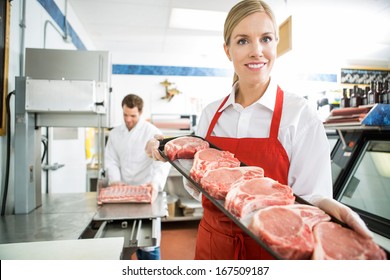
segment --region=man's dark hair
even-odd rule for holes
[[[122,101],[122,108],[125,104],[128,108],[132,108],[137,107],[140,113],[141,111],[142,113],[143,105],[143,99],[140,97],[134,94],[129,94],[125,96]]]

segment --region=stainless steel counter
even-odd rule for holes
[[[98,207],[96,192],[88,193],[64,194],[58,194],[42,195],[42,206],[27,214],[7,215],[0,218],[0,256],[4,259],[63,259],[118,259],[125,256],[118,247],[127,253],[139,247],[159,245],[160,233],[160,218],[167,216],[166,193],[159,193],[157,200],[153,205],[147,204],[109,204]],[[100,222],[108,225],[102,228],[103,233],[101,237],[85,236],[90,234],[91,226]],[[123,226],[131,221],[137,224],[136,230],[132,227]],[[39,253],[33,253],[39,248]],[[76,250],[68,250],[72,247]]]
[[[27,214],[11,215],[2,216],[0,219],[0,244],[9,243],[62,240],[67,240],[78,239],[84,230],[91,221],[97,210],[96,193],[92,192],[88,193],[66,194],[45,194],[42,198],[42,206]]]

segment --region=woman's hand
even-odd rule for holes
[[[160,154],[158,150],[160,144],[159,140],[163,140],[165,136],[157,134],[153,138],[148,141],[145,147],[145,151],[148,156],[149,157],[157,161],[159,161],[166,162],[166,161]]]
[[[352,229],[361,235],[366,238],[373,238],[373,234],[368,228],[364,222],[357,213],[347,206],[341,203],[336,200],[329,198],[316,196],[309,200],[311,203],[324,211],[335,218],[349,226]]]

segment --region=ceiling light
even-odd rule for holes
[[[207,10],[200,10],[188,9],[174,8],[171,10],[171,14],[169,23],[169,27],[172,28],[186,29],[199,30],[218,31],[222,32],[223,30],[224,23],[227,13]]]

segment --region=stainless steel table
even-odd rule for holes
[[[167,215],[166,193],[160,193],[154,204],[109,204],[98,207],[96,192],[88,193],[64,194],[44,194],[42,198],[42,206],[28,214],[8,215],[0,217],[0,250],[6,250],[9,258],[27,258],[22,252],[19,256],[9,253],[13,250],[29,250],[37,246],[42,246],[47,249],[44,258],[48,258],[54,248],[64,248],[70,244],[74,247],[79,247],[91,246],[88,252],[96,251],[95,245],[101,246],[114,253],[101,257],[106,259],[116,258],[117,253],[115,247],[120,241],[124,252],[129,252],[129,247],[133,252],[137,247],[142,247],[158,245],[161,232],[161,218]],[[86,236],[86,232],[91,232],[90,228],[94,223],[98,223],[99,227],[95,228],[91,236]],[[53,255],[52,259],[61,258],[60,252],[58,256]],[[113,241],[116,245],[110,249]],[[76,249],[74,258],[78,258]],[[67,256],[71,257],[71,250]],[[88,253],[85,257],[91,257]]]
[[[78,193],[76,194],[44,194],[42,197],[42,206],[28,214],[8,215],[0,217],[0,244],[9,243],[62,240],[67,240],[78,239],[90,222],[95,214],[97,209],[96,197],[96,193]]]
[[[124,248],[130,250],[130,254],[138,248],[154,246],[159,246],[161,237],[161,218],[168,215],[166,196],[166,192],[160,192],[153,204],[143,203],[110,203],[99,206],[96,213],[93,218],[90,225],[81,238],[102,238],[123,236],[125,238],[124,243]]]

